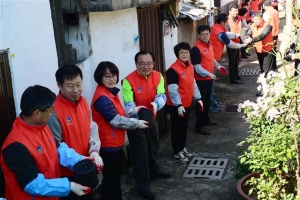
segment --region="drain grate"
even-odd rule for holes
[[[238,109],[238,105],[227,105],[225,109],[225,112],[238,112],[237,109]]]
[[[185,171],[183,175],[183,177],[191,178],[195,178],[214,179],[221,179],[228,162],[228,159],[224,158],[211,158],[197,157],[193,157],[189,165]]]
[[[241,71],[240,69],[239,75],[258,75],[260,73],[260,69],[242,69]]]

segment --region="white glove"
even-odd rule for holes
[[[245,44],[251,43],[252,42],[252,38],[250,37],[248,38],[247,38],[242,42]]]
[[[138,112],[142,109],[149,109],[147,107],[143,106],[136,106],[134,109],[134,114],[138,114]]]
[[[98,152],[93,151],[93,152],[90,153],[90,158],[86,157],[88,158],[84,158],[87,159],[91,159],[95,164],[98,175],[102,170],[104,166],[103,161]]]
[[[155,116],[156,116],[157,110],[157,103],[153,102],[151,102],[152,115]]]
[[[202,110],[203,112],[203,102],[200,100],[197,101],[197,102],[199,106],[201,112]]]
[[[178,114],[180,117],[184,117],[184,113],[186,112],[183,106],[179,106],[181,107],[178,107]]]
[[[148,124],[150,123],[144,120],[138,120],[138,128],[140,129],[144,129],[149,127]]]
[[[213,79],[213,80],[217,78],[216,77],[214,74],[210,73],[207,75]]]
[[[71,191],[75,193],[76,195],[80,196],[90,193],[92,191],[90,187],[83,186],[79,184],[74,182],[70,182],[70,187]]]

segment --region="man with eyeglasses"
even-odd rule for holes
[[[212,135],[205,127],[207,125],[217,125],[217,123],[211,120],[208,115],[209,111],[209,107],[211,92],[211,87],[216,77],[214,74],[215,69],[218,69],[222,75],[226,75],[227,71],[225,67],[221,66],[214,58],[214,49],[210,41],[210,32],[211,30],[209,25],[200,25],[197,30],[199,39],[191,50],[191,60],[195,70],[194,77],[201,94],[201,99],[203,103],[203,108],[201,112],[200,105],[196,103],[196,125],[195,123],[196,132],[203,135]]]
[[[163,179],[170,178],[171,174],[162,172],[157,162],[156,158],[159,145],[158,132],[158,126],[156,120],[155,121],[157,111],[163,108],[166,102],[166,98],[164,84],[164,79],[161,73],[154,70],[153,69],[155,58],[153,54],[145,50],[142,50],[135,55],[136,70],[129,74],[122,82],[122,94],[126,113],[132,113],[135,108],[143,105],[151,110],[154,120],[149,121],[149,128],[143,129],[128,130],[127,133],[129,141],[131,157],[132,158],[133,170],[136,182],[139,192],[145,199],[152,200],[156,198],[150,189],[150,184],[148,174],[150,175],[150,178],[156,179],[160,178]]]
[[[103,167],[103,163],[101,158],[99,155],[100,145],[100,141],[98,133],[98,127],[96,123],[91,120],[90,111],[88,104],[85,98],[81,96],[83,87],[82,84],[82,78],[83,78],[81,69],[75,65],[65,65],[57,70],[55,75],[58,87],[60,90],[54,105],[54,112],[48,122],[48,124],[56,140],[60,142],[64,142],[70,147],[75,149],[75,151],[85,156],[89,156],[93,158],[98,167]],[[68,178],[70,180],[74,180],[73,172],[64,167],[61,167],[61,175]],[[69,197],[59,198],[63,200],[72,200],[77,199],[77,196],[70,192]],[[93,198],[92,192],[88,195],[84,195],[79,199],[90,200],[94,199]]]
[[[59,165],[65,166],[71,169],[80,160],[85,158],[66,145],[55,140],[47,124],[48,119],[51,117],[56,96],[51,90],[43,86],[35,85],[27,88],[23,93],[21,99],[20,107],[22,111],[18,118],[14,121],[12,129],[3,143],[1,153],[1,165],[5,180],[5,198],[9,200],[30,200],[34,199],[45,200],[58,200],[58,197],[67,196],[71,191],[77,195],[81,196],[90,192],[91,188],[70,181],[66,178],[61,178]]]

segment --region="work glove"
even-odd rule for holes
[[[147,107],[143,106],[136,106],[134,109],[134,114],[138,114],[138,112],[142,109],[149,109]]]
[[[227,73],[227,69],[225,67],[221,66],[220,67],[219,65],[218,70],[221,74],[223,76],[225,76]]]
[[[149,122],[148,122],[144,120],[138,120],[138,128],[141,129],[149,128]]]
[[[91,192],[92,190],[91,188],[86,186],[82,186],[82,185],[75,182],[70,182],[70,187],[71,191],[75,193],[76,195],[80,196],[85,195]]]
[[[184,113],[186,112],[183,106],[181,106],[177,108],[178,112],[178,114],[180,117],[184,117]]]
[[[152,114],[155,118],[156,117],[157,109],[157,103],[153,102],[151,102],[150,107],[151,105]]]
[[[243,43],[246,44],[248,44],[252,42],[252,38],[250,37],[245,39],[244,39]]]
[[[217,78],[216,77],[214,74],[210,73],[207,75],[213,79],[213,80]]]
[[[197,103],[199,105],[200,111],[203,111],[203,102],[200,100],[198,100]]]
[[[83,158],[85,159],[93,161],[96,167],[97,172],[98,174],[102,171],[104,166],[103,161],[98,152],[94,151],[93,151],[90,153],[90,157]]]

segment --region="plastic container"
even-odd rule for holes
[[[76,182],[84,186],[87,186],[91,188],[91,189],[95,189],[99,184],[99,181],[96,169],[96,167],[93,161],[85,159],[76,163],[73,167],[74,178]]]

